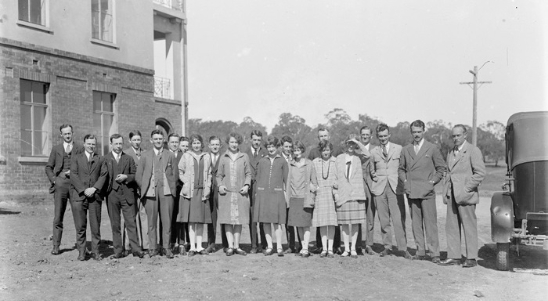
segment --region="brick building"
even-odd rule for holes
[[[185,133],[187,96],[186,81],[186,29],[185,4],[183,0],[89,0],[84,7],[81,1],[61,0],[12,0],[0,2],[0,128],[0,201],[34,202],[49,198],[48,190],[49,184],[44,170],[51,148],[62,141],[59,135],[59,125],[66,123],[73,124],[75,140],[81,142],[84,135],[90,133],[98,135],[98,153],[103,154],[109,151],[108,137],[115,132],[127,137],[130,130],[137,129],[143,133],[145,149],[150,148],[149,133],[156,127],[168,132]]]

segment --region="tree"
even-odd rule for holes
[[[491,160],[495,162],[495,166],[498,166],[498,162],[505,154],[505,149],[504,140],[498,139],[496,135],[489,131],[483,130],[483,127],[478,127],[478,140],[477,145],[480,149],[484,157],[484,161],[491,161]]]
[[[266,127],[263,125],[254,121],[251,117],[245,117],[241,123],[236,127],[235,131],[241,135],[242,135],[243,139],[244,139],[244,143],[249,144],[250,140],[250,135],[253,130],[258,130],[262,132],[265,138],[267,134]]]
[[[445,123],[441,120],[434,120],[436,121],[426,123],[426,127],[425,138],[432,143],[436,144],[439,148],[442,155],[445,160],[449,151],[453,148],[452,135],[452,127],[450,123]]]
[[[282,113],[279,118],[278,124],[276,124],[272,130],[271,134],[275,136],[280,137],[287,135],[291,137],[295,140],[304,141],[307,136],[312,130],[306,123],[305,119],[297,115],[294,116],[290,113]]]

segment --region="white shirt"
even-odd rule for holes
[[[63,147],[66,152],[66,150],[68,145],[71,145],[71,151],[74,146],[73,140],[71,143],[69,143],[63,142]]]
[[[220,154],[217,154],[211,153],[211,156],[212,164],[215,165],[218,159],[219,155]]]
[[[418,144],[418,148],[417,153],[419,152],[422,147],[422,146],[424,142],[424,137]],[[415,149],[417,145],[414,141],[413,144],[414,149]]]
[[[164,149],[162,148],[159,150],[155,148],[153,148],[153,149],[155,153],[155,155],[158,155],[159,153],[160,152]]]
[[[462,150],[464,146],[467,142],[466,140],[459,146],[457,151],[453,150],[453,151],[455,155],[462,151]]]
[[[352,160],[353,156],[348,154],[346,154],[345,159],[346,164],[348,164],[349,161],[350,163],[350,169],[348,175],[348,176],[353,173],[352,172],[354,167],[352,163]],[[345,167],[345,176],[347,173],[347,167]]]
[[[252,155],[255,156],[257,156],[259,153],[260,147],[256,149],[252,147],[251,146],[252,151]]]
[[[112,151],[112,154],[114,158],[117,162],[120,160],[121,154],[117,154],[116,152]]]
[[[90,155],[91,157],[93,153],[88,153],[86,150],[85,152],[88,162],[90,159]]]
[[[385,147],[386,148],[386,152],[388,153],[390,149],[390,142],[388,142]],[[383,147],[382,145],[380,146],[381,148],[382,151],[382,147]]]

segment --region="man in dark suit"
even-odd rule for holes
[[[172,227],[170,242],[170,246],[173,251],[175,248],[180,229],[179,230],[179,225],[177,222],[177,215],[179,211],[179,202],[180,192],[182,188],[182,182],[177,178],[176,187],[176,194],[174,197],[174,201],[172,221],[171,225]],[[172,133],[168,135],[168,143],[167,141],[168,148],[175,158],[175,165],[178,169],[178,164],[181,158],[183,153],[179,152],[180,138],[181,138],[177,133]],[[162,229],[161,225],[159,229]]]
[[[143,258],[143,254],[139,245],[136,231],[135,212],[136,201],[135,194],[135,190],[132,184],[135,180],[136,167],[133,159],[128,155],[122,152],[123,143],[123,137],[117,133],[110,136],[110,142],[112,151],[105,155],[105,161],[107,165],[108,175],[107,192],[107,207],[111,224],[113,238],[114,258],[120,258],[124,257],[120,222],[122,212],[132,252],[135,257]]]
[[[250,223],[251,249],[250,253],[255,254],[260,253],[262,249],[266,249],[266,240],[263,225],[259,223],[259,236],[257,232],[257,222],[253,220],[254,190],[258,164],[261,158],[267,155],[267,150],[261,147],[263,134],[258,130],[253,130],[250,135],[251,140],[251,144],[250,148],[246,150],[246,154],[248,155],[252,172],[252,180],[248,192],[250,200]],[[260,234],[261,246],[258,245],[258,240]]]
[[[477,220],[475,212],[476,206],[479,202],[479,195],[478,188],[485,176],[485,166],[483,160],[483,156],[479,148],[470,144],[466,141],[467,133],[466,127],[461,124],[453,126],[452,133],[454,148],[447,156],[448,172],[445,179],[444,200],[447,206],[446,230],[448,258],[440,263],[443,265],[456,265],[461,264],[461,247],[462,241],[460,227],[464,230],[464,240],[466,248],[466,259],[462,267],[472,267],[477,266],[476,259],[478,255]]]
[[[134,207],[136,218],[137,235],[142,249],[148,249],[148,242],[147,231],[148,227],[145,208],[140,201],[140,192],[136,182],[134,181],[128,185],[134,186],[136,204]],[[129,134],[130,147],[123,151],[125,154],[130,156],[134,161],[136,169],[138,167],[141,155],[144,151],[140,146],[142,141],[142,136],[141,132],[137,130],[132,130]],[[121,229],[123,229],[122,237],[123,243],[125,249],[126,255],[130,254],[130,243],[125,225],[124,219],[121,219]]]
[[[431,254],[431,259],[433,263],[440,263],[440,258],[438,232],[437,226],[436,195],[434,190],[434,186],[441,181],[446,170],[446,166],[439,150],[434,144],[430,143],[424,139],[425,125],[422,121],[417,120],[410,124],[411,133],[413,137],[413,143],[403,147],[400,159],[399,176],[404,185],[404,191],[407,196],[411,214],[413,234],[417,248],[417,254],[413,257],[421,259],[426,259],[426,245]]]
[[[84,137],[84,152],[72,157],[70,173],[70,182],[71,204],[76,232],[77,247],[79,251],[78,260],[82,261],[85,260],[86,251],[86,239],[87,217],[89,211],[90,228],[92,239],[92,257],[96,260],[102,260],[99,251],[99,245],[101,238],[100,232],[101,214],[101,207],[104,193],[103,188],[108,176],[108,172],[104,158],[100,156],[95,152],[97,139],[94,135],[89,134]]]
[[[218,185],[216,180],[216,176],[220,160],[221,154],[220,156],[221,141],[219,137],[215,136],[210,136],[208,146],[209,147],[211,159],[211,169],[212,179],[211,192],[209,196],[212,223],[208,225],[208,245],[205,251],[209,253],[215,252],[216,230],[217,225],[218,207]],[[228,248],[228,243],[225,232],[224,225],[221,225],[221,231],[222,245],[224,251]]]
[[[170,245],[171,229],[171,223],[173,214],[174,202],[174,197],[176,194],[176,183],[178,179],[178,170],[175,157],[170,151],[164,149],[164,136],[162,130],[153,130],[151,133],[151,142],[154,148],[142,154],[141,160],[137,169],[136,180],[141,192],[141,201],[144,203],[147,214],[148,223],[149,255],[151,257],[158,255],[156,228],[159,211],[162,225],[162,232],[163,252],[167,258],[172,259],[173,255]]]
[[[360,227],[358,235],[358,241],[357,245],[361,243],[363,234],[361,233],[365,232],[366,239],[365,240],[365,249],[362,249],[362,253],[370,255],[375,255],[376,253],[372,248],[374,241],[374,222],[376,211],[376,207],[371,193],[372,181],[370,170],[370,158],[368,158],[363,161],[362,166],[365,193],[367,198],[366,205],[366,223]],[[371,136],[372,134],[371,129],[366,125],[360,129],[360,139],[365,148],[370,152],[374,149],[371,143]]]
[[[76,144],[73,140],[73,127],[69,124],[64,124],[60,126],[60,135],[63,139],[63,143],[53,147],[49,157],[48,162],[45,167],[45,171],[51,184],[50,193],[54,193],[54,209],[53,232],[53,247],[51,254],[56,255],[60,254],[60,246],[63,230],[63,224],[64,214],[66,210],[67,202],[69,199],[71,156],[82,153],[84,150],[83,146]]]
[[[335,226],[334,242],[333,244],[335,253],[339,254],[343,253],[340,247],[341,245],[340,226]],[[329,141],[330,137],[329,130],[321,126],[318,130],[318,141]],[[321,253],[323,249],[320,231],[318,227],[316,230],[316,248],[315,253]],[[318,146],[313,148],[309,152],[308,159],[312,161],[317,158],[321,158],[321,151]],[[332,156],[336,158],[339,155],[344,152],[340,147],[335,147],[332,151]],[[361,233],[361,226],[358,234],[359,240],[361,240],[362,232]]]

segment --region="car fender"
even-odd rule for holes
[[[509,243],[513,233],[514,222],[513,201],[510,193],[506,192],[495,192],[492,197],[490,210],[491,214],[491,227],[492,241],[496,243]]]

